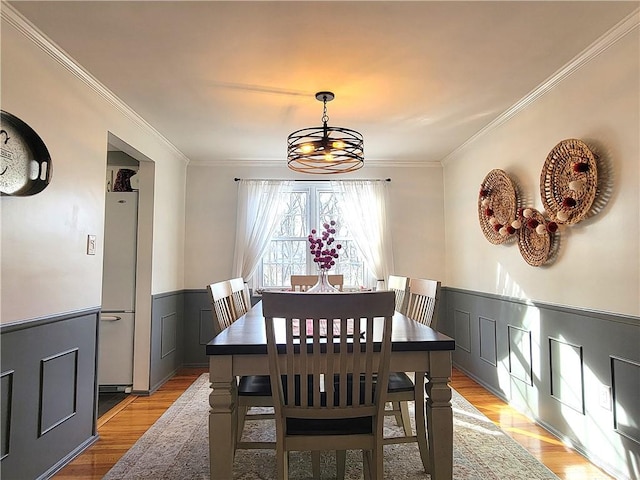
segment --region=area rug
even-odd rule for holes
[[[210,391],[207,374],[202,374],[115,465],[103,479],[108,480],[158,480],[209,479],[208,428],[208,395]],[[452,403],[454,415],[454,480],[515,480],[558,479],[555,475],[497,427],[452,388]],[[385,480],[430,479],[423,469],[416,443],[384,446]],[[237,450],[234,463],[233,480],[275,480],[275,452],[271,450]],[[275,439],[274,422],[270,420],[248,421],[242,436],[246,440],[262,441]],[[306,452],[291,452],[289,472],[291,479],[307,479],[312,477],[310,453]],[[348,451],[346,479],[362,479],[362,453]],[[335,452],[322,452],[322,479],[335,477]],[[387,417],[384,436],[401,433],[393,417]]]

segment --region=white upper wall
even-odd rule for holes
[[[368,166],[350,178],[392,178],[390,192],[395,268],[397,274],[443,279],[448,286],[631,315],[640,315],[640,177],[638,26],[634,29],[512,118],[473,141],[449,158],[443,170],[437,167],[423,168]],[[109,131],[153,162],[152,213],[147,225],[151,233],[149,293],[157,294],[189,288],[197,289],[231,274],[235,227],[236,185],[232,178],[293,178],[286,167],[185,166],[184,157],[134,116],[88,86],[2,15],[2,108],[25,120],[44,139],[53,160],[52,185],[34,197],[1,197],[1,323],[100,306],[102,272],[102,245],[107,136]],[[501,167],[520,181],[525,195],[539,210],[538,178],[547,153],[559,140],[576,137],[597,145],[604,162],[612,164],[614,175],[613,193],[605,209],[596,216],[562,232],[560,256],[552,266],[536,268],[526,265],[515,245],[494,246],[484,239],[478,223],[476,206],[478,186],[489,170]],[[98,255],[85,255],[87,234],[98,235]]]
[[[242,178],[328,180],[318,175],[301,176],[287,169],[284,158],[280,167],[189,166],[187,178],[187,214],[186,223],[185,286],[192,289],[203,289],[207,284],[229,278],[232,270],[236,223],[237,187],[234,177]],[[392,178],[389,188],[390,215],[395,268],[396,274],[444,280],[444,239],[442,169],[439,165],[423,167],[376,167],[367,165],[365,160],[365,167],[347,178]]]
[[[445,162],[446,286],[621,314],[640,315],[640,106],[639,89],[640,36],[637,12],[625,36],[609,44],[600,45],[606,48],[506,122],[471,141]],[[559,256],[553,264],[541,267],[530,267],[521,256],[517,244],[495,246],[485,239],[479,224],[477,208],[479,186],[488,172],[496,168],[504,170],[519,183],[527,205],[543,211],[539,190],[540,173],[549,152],[559,141],[574,137],[595,146],[600,159],[601,175],[608,165],[612,170],[612,192],[605,208],[596,215],[561,231]]]
[[[30,36],[33,32],[12,15],[4,16],[10,8],[3,6],[1,32],[1,83],[2,109],[15,115],[31,126],[43,140],[49,150],[53,167],[51,183],[43,192],[30,197],[4,197],[0,198],[1,218],[1,322],[5,323],[101,306],[103,233],[105,201],[105,180],[108,133],[110,132],[153,162],[155,178],[151,178],[152,188],[145,192],[153,209],[147,222],[152,238],[149,269],[148,290],[153,293],[181,290],[185,284],[183,266],[186,159],[129,110],[100,94],[59,62],[45,43],[39,47]],[[85,254],[88,234],[97,235],[97,255]]]

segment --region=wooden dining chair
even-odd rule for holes
[[[247,420],[267,420],[275,418],[273,413],[249,413],[251,407],[273,407],[270,379],[268,375],[249,375],[238,378],[237,397],[237,448],[246,449],[266,448],[275,449],[275,442],[247,442],[241,441],[244,425]],[[239,289],[238,279],[217,282],[206,286],[211,300],[216,334],[224,330],[242,315],[237,315],[246,304],[242,303],[242,307],[234,307],[234,291]],[[242,280],[242,294],[244,289],[244,284]]]
[[[378,291],[346,294],[332,293],[311,296],[295,292],[264,292],[262,305],[265,321],[270,371],[276,417],[276,441],[277,479],[288,479],[288,451],[312,451],[314,478],[319,476],[319,452],[325,450],[337,450],[338,479],[344,477],[345,451],[349,449],[362,449],[365,478],[383,479],[383,425],[386,388],[376,388],[376,381],[385,386],[388,381],[392,326],[395,298],[391,291]],[[380,350],[374,344],[374,325],[381,339]],[[280,346],[276,342],[276,332],[279,332]]]
[[[248,285],[244,281],[243,277],[238,277],[229,280],[232,296],[232,303],[234,310],[235,317],[238,318],[248,312],[251,308],[251,303]]]
[[[210,297],[214,319],[214,331],[218,333],[227,328],[236,318],[232,300],[232,293],[229,281],[220,281],[206,286]]]
[[[397,437],[385,437],[385,444],[417,442],[422,462],[426,472],[429,472],[428,446],[426,439],[425,394],[425,372],[415,372],[413,380],[404,372],[391,372],[389,378],[388,395],[387,399],[393,407],[385,411],[385,415],[393,415],[400,420],[404,435]],[[411,278],[409,284],[407,316],[416,321],[432,328],[437,325],[437,312],[440,294],[441,282],[434,280]],[[414,406],[416,431],[414,435],[411,425],[408,404],[411,401],[415,402]],[[416,391],[422,393],[417,395]]]
[[[305,291],[314,286],[318,281],[318,275],[291,275],[290,279],[291,285],[293,291]],[[343,290],[344,276],[341,274],[334,274],[332,275],[328,275],[328,280],[330,284],[336,288],[341,291]]]
[[[407,308],[407,316],[412,319],[430,327],[434,329],[437,329],[438,311],[441,286],[441,282],[434,280],[411,278],[409,285],[409,298]]]
[[[409,278],[404,276],[389,275],[387,283],[387,289],[393,291],[395,294],[395,310],[406,316],[409,297],[408,289],[409,291]]]

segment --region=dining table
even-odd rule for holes
[[[210,479],[228,480],[233,478],[233,466],[237,440],[237,378],[246,375],[270,375],[265,326],[261,301],[250,310],[213,338],[205,347],[209,360],[209,370],[211,391],[209,397],[209,443]],[[397,311],[393,316],[392,331],[392,351],[390,357],[390,370],[426,375],[426,416],[431,480],[452,480],[453,466],[453,415],[451,403],[452,393],[449,385],[452,369],[452,352],[455,348],[455,340],[405,316]],[[276,332],[276,342],[285,341],[284,331]],[[416,388],[423,389],[424,382],[415,382]],[[374,325],[374,342],[377,333]],[[425,393],[416,391],[416,395]]]

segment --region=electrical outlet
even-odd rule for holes
[[[96,253],[96,235],[88,235],[87,238],[87,252],[86,250],[87,255],[95,255]]]
[[[600,407],[607,410],[611,411],[611,387],[604,385],[600,385],[599,397],[599,401]]]

